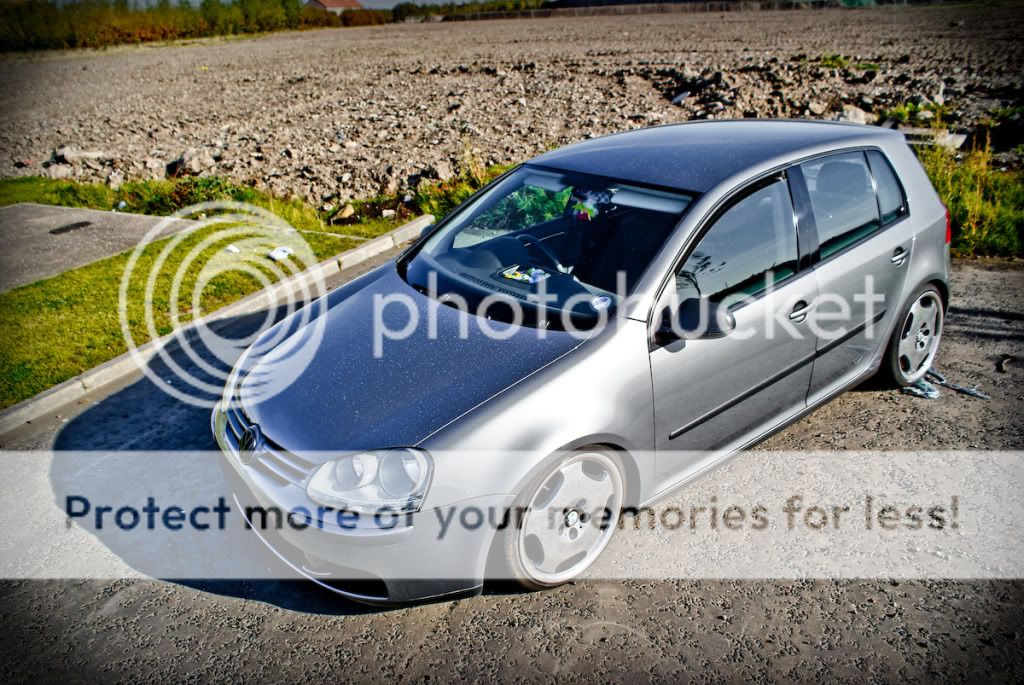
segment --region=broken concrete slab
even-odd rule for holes
[[[166,237],[192,226],[195,222],[185,220],[115,212],[22,203],[0,208],[0,292],[37,281],[134,248],[148,233],[162,222],[167,222],[156,237]]]
[[[914,145],[937,145],[952,150],[960,149],[968,137],[964,134],[956,133],[945,129],[917,127],[904,125],[891,118],[882,123],[883,127],[897,130],[902,133],[909,144]]]

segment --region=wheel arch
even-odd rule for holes
[[[939,291],[943,306],[944,312],[947,312],[949,307],[950,291],[949,286],[945,279],[935,277],[921,286],[932,285]]]

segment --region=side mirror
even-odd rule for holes
[[[665,318],[655,335],[655,342],[661,345],[680,339],[708,339],[724,337],[734,330],[736,326],[735,319],[728,307],[708,299],[688,298],[680,304],[674,315],[666,311]]]
[[[432,231],[435,226],[435,223],[431,223],[426,226],[420,231],[420,239],[425,237]]]

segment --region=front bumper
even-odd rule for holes
[[[306,527],[264,525],[274,517],[259,516],[259,509],[280,508],[283,512],[310,511],[310,502],[299,484],[279,484],[258,469],[244,465],[238,460],[236,448],[226,435],[225,416],[218,405],[211,418],[213,431],[223,454],[221,466],[234,495],[236,505],[247,525],[276,556],[300,575],[331,591],[360,602],[382,605],[399,604],[479,591],[482,587],[487,557],[494,531],[492,527],[459,525],[460,513],[469,510],[484,512],[503,511],[509,502],[506,495],[485,496],[466,500],[450,508],[429,510],[401,516],[396,524],[384,527],[365,519],[354,526],[342,527],[329,517],[307,519],[313,523]]]

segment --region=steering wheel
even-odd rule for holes
[[[549,265],[553,266],[558,271],[562,273],[567,273],[567,269],[562,265],[554,253],[538,239],[528,234],[519,234],[514,237],[525,245],[527,243],[537,248],[540,253],[548,260]]]

